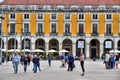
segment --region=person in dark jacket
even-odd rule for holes
[[[37,55],[34,55],[33,62],[34,65],[33,70],[35,74],[37,71],[37,66],[39,63],[39,58],[38,60]]]
[[[74,58],[72,53],[68,54],[68,67],[67,71],[72,71],[73,70]]]
[[[39,70],[40,71],[41,71],[40,64],[39,60],[40,62],[40,57],[39,56],[37,57],[38,61],[37,66]]]
[[[28,71],[27,70],[28,59],[26,55],[23,60],[24,64],[23,63],[24,67],[24,72]]]

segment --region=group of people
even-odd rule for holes
[[[118,69],[119,58],[119,54],[115,54],[107,52],[105,56],[104,61],[106,69],[111,69],[115,68]]]
[[[74,67],[75,69],[74,57],[72,53],[69,53],[66,57],[64,53],[63,55],[62,53],[61,58],[62,65],[59,67],[66,67],[66,62],[68,64],[68,68],[67,71],[72,71],[73,69]],[[80,75],[84,76],[85,72],[84,65],[84,55],[81,51],[80,56],[80,63],[82,70],[83,73]]]
[[[37,71],[37,67],[39,70],[40,71],[41,71],[40,64],[40,55],[34,54],[33,56],[29,55],[20,55],[19,57],[18,52],[15,52],[12,57],[12,62],[14,70],[14,73],[17,74],[18,72],[18,66],[21,62],[21,65],[25,66],[24,67],[24,72],[28,71],[27,70],[27,66],[30,65],[31,60],[33,63],[33,72],[36,73]],[[62,67],[66,67],[65,66],[67,62],[68,65],[67,71],[72,71],[75,66],[74,62],[74,58],[72,53],[69,53],[66,58],[63,54],[61,57],[62,65]],[[84,63],[84,54],[82,53],[80,53],[80,63],[83,73],[81,75],[83,76],[85,74]],[[49,54],[47,55],[48,61],[49,66],[51,66],[51,64],[52,56]]]
[[[36,73],[37,71],[37,66],[40,72],[41,71],[40,66],[40,61],[39,63],[40,58],[35,54],[35,56],[34,54],[32,58],[30,55],[23,55],[19,56],[18,53],[19,52],[15,52],[12,57],[12,62],[14,70],[15,75],[17,72],[18,74],[18,66],[21,62],[21,65],[25,66],[24,67],[24,72],[28,71],[27,70],[27,66],[30,65],[31,59],[33,63],[33,72]]]

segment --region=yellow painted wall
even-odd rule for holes
[[[16,27],[17,34],[21,34],[22,32],[22,30],[23,26],[22,28],[23,24],[23,14],[19,13],[17,13],[16,16],[16,24],[17,22]]]
[[[91,34],[91,14],[90,13],[86,13],[85,16],[85,33],[87,34]]]
[[[2,30],[3,34],[9,33],[8,32],[8,30],[7,26],[8,28],[7,24],[9,23],[9,14],[3,14],[4,18],[2,22],[3,22],[2,25]]]
[[[46,34],[50,34],[50,14],[46,13],[44,15],[44,33]]]
[[[38,15],[34,13],[33,13],[31,14],[30,15],[30,28],[31,34],[36,34],[37,30],[36,32],[37,25],[36,20],[37,20],[36,16]]]
[[[62,35],[64,32],[64,14],[60,13],[59,15],[58,13],[58,34]]]
[[[113,34],[118,34],[119,32],[119,22],[118,24],[119,20],[119,14],[113,14],[113,26],[112,24],[113,30]]]
[[[104,14],[99,14],[99,21],[98,25],[99,29],[98,33],[104,35],[105,31],[105,26],[106,28],[105,23],[105,14],[103,13]]]
[[[105,32],[106,22],[106,13],[99,13],[98,27],[99,29],[98,28],[98,32],[101,36],[101,33],[103,36]],[[92,21],[92,13],[85,13],[85,33],[87,34],[91,34],[91,29],[92,25],[91,27]],[[37,24],[37,13],[31,13],[30,16],[30,29],[32,34],[36,34]],[[73,35],[77,34],[77,30],[78,24],[77,17],[78,17],[77,13],[71,13],[71,31]],[[59,35],[63,35],[64,31],[64,13],[58,13],[58,20],[57,24],[58,26],[57,30],[58,28],[58,33]],[[112,22],[113,34],[118,34],[119,32],[119,19],[120,21],[119,17],[120,18],[119,14],[113,13],[113,18]],[[45,34],[50,34],[50,29],[51,25],[50,22],[51,22],[50,18],[50,14],[48,13],[44,13],[44,30],[43,30]],[[23,14],[21,13],[16,13],[16,21],[17,25],[16,23],[17,34],[20,34],[21,33],[21,29],[23,26],[24,21],[23,18]],[[5,18],[6,19],[2,20],[2,26],[3,34],[6,34],[7,33],[7,29],[9,32],[9,28],[8,30],[7,28],[7,24],[9,24],[9,16],[7,13],[3,15]],[[8,28],[10,27],[9,25]]]
[[[71,16],[72,21],[71,24],[71,31],[73,35],[77,34],[77,14],[73,13]]]

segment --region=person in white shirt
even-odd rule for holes
[[[13,67],[14,69],[14,73],[17,74],[18,72],[18,65],[20,62],[20,58],[18,54],[18,52],[15,52],[12,58]]]
[[[84,76],[85,72],[84,65],[84,55],[81,51],[80,56],[80,63],[83,73],[80,75]]]

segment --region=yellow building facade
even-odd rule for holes
[[[2,44],[2,48],[7,50],[14,49],[20,49],[20,50],[24,49],[28,49],[32,50],[37,49],[41,49],[45,51],[47,51],[51,49],[54,49],[58,51],[64,49],[68,50],[71,54],[72,52],[74,56],[79,56],[80,52],[84,53],[86,58],[93,58],[95,57],[100,59],[103,53],[113,49],[119,49],[120,51],[120,38],[119,40],[120,34],[120,15],[119,10],[112,8],[108,10],[107,9],[103,10],[98,10],[98,8],[91,8],[86,10],[86,6],[85,8],[82,7],[83,10],[75,9],[71,9],[69,8],[64,10],[60,9],[60,10],[56,8],[55,10],[51,9],[50,10],[44,9],[32,9],[34,10],[22,9],[18,10],[13,8],[8,9],[1,7],[1,16],[5,19],[1,19],[1,27],[0,25]],[[8,5],[10,6],[8,7],[12,6],[14,5]],[[27,5],[28,7],[32,5]],[[2,5],[5,6],[7,5]]]

